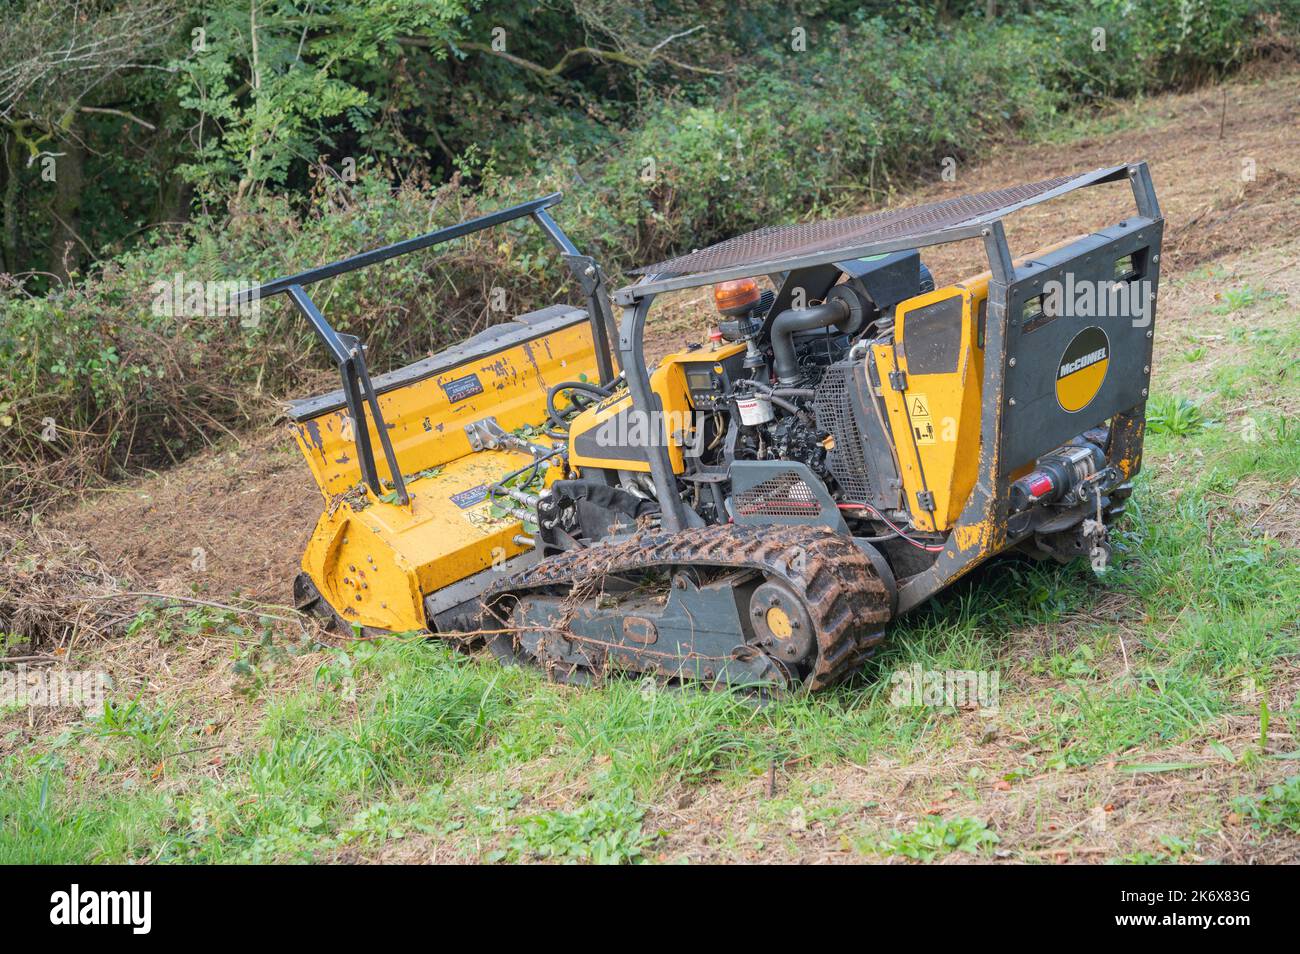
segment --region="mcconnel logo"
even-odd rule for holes
[[[1056,378],[1056,396],[1061,407],[1068,412],[1076,412],[1089,405],[1099,391],[1107,373],[1110,357],[1110,343],[1105,333],[1100,327],[1092,326],[1082,330],[1071,341],[1061,357]]]

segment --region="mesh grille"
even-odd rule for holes
[[[786,226],[769,226],[692,253],[634,270],[638,274],[678,276],[761,263],[880,241],[917,236],[964,224],[971,220],[1032,200],[1079,177],[1063,176],[1003,189],[951,198],[910,208],[864,214],[841,219]]]
[[[806,518],[819,516],[823,507],[815,493],[797,473],[786,472],[774,475],[749,488],[737,493],[738,515],[743,516],[800,517]]]
[[[833,435],[835,446],[827,455],[827,465],[847,497],[853,501],[868,502],[875,499],[874,486],[866,467],[865,447],[854,416],[851,389],[853,385],[853,366],[840,364],[827,367],[816,390],[815,415],[817,426]]]

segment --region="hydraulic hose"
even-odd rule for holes
[[[792,414],[799,414],[799,408],[790,401],[781,396],[789,391],[798,391],[802,389],[774,389],[759,382],[748,380],[742,380],[736,384],[754,390],[765,396],[772,404],[783,409]],[[807,394],[813,394],[810,389]]]
[[[742,380],[737,384],[751,387],[767,395],[790,398],[805,398],[810,399],[816,396],[816,389],[808,388],[787,387],[773,388],[760,382],[752,380]]]
[[[557,383],[547,391],[546,404],[548,415],[553,423],[561,430],[567,430],[568,423],[555,407],[555,398],[561,391],[574,390],[585,392],[601,398],[611,397],[612,391],[599,385],[588,382],[575,381]]]

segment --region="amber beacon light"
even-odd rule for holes
[[[731,316],[741,314],[753,306],[759,299],[759,291],[755,280],[750,278],[720,282],[714,286],[713,293],[716,308],[721,314]]]

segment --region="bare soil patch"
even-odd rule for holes
[[[305,544],[321,511],[321,497],[286,427],[275,427],[222,445],[157,475],[140,478],[87,496],[78,507],[56,517],[56,526],[89,542],[96,552],[141,586],[163,592],[218,597],[238,595],[281,604],[291,603],[291,587]]]

